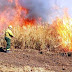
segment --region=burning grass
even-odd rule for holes
[[[41,50],[45,50],[57,52],[62,51],[64,50],[60,44],[61,44],[61,42],[58,34],[55,27],[53,25],[49,25],[41,26],[43,25],[34,26],[30,26],[30,25],[26,27],[24,26],[22,27],[18,26],[13,28],[13,32],[15,36],[12,40],[11,44],[11,48],[19,49],[23,49],[21,50],[26,49],[35,49],[40,51]],[[6,47],[6,43],[4,39],[4,32],[3,34],[0,38],[1,42],[0,40],[0,46],[5,47]]]
[[[41,23],[43,20],[44,19],[40,16],[36,16],[38,15],[34,13],[33,12],[31,16],[30,14],[31,13],[29,12],[34,10],[29,10],[32,8],[29,9],[21,5],[20,1],[18,0],[8,0],[7,2],[12,6],[5,7],[7,8],[3,10],[5,11],[0,12],[0,31],[2,32],[3,29],[6,29],[9,24],[13,26],[14,26],[13,31],[13,32],[15,36],[16,37],[12,39],[12,43],[11,43],[12,48],[23,49],[27,49],[25,48],[30,49],[42,50],[57,51],[55,52],[62,51],[72,51],[72,28],[71,30],[72,26],[72,18],[69,17],[71,16],[69,16],[66,8],[64,14],[61,19],[59,18],[58,18],[54,21],[55,20],[51,20],[54,22],[50,25],[46,24],[45,23],[43,27]],[[5,47],[6,47],[6,43],[4,39],[4,34],[5,34],[4,32],[6,31],[4,31],[0,38],[0,46]],[[40,24],[35,24],[38,23]],[[30,15],[30,17],[28,16]]]

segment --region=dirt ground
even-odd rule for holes
[[[72,56],[67,56],[65,53],[65,55],[57,53],[50,52],[46,52],[44,51],[40,52],[36,50],[31,50],[33,49],[29,50],[27,49],[23,50],[17,49],[19,50],[15,49],[17,50],[13,50],[11,51],[13,52],[9,53],[0,52],[0,72],[72,72]]]

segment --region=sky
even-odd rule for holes
[[[49,23],[51,23],[51,19],[55,19],[56,16],[61,17],[62,17],[64,13],[64,9],[67,8],[68,9],[68,13],[71,18],[72,18],[72,0],[48,0],[49,2],[49,7],[48,5],[49,9],[49,13],[48,18]],[[58,8],[57,9],[57,7],[58,7]]]

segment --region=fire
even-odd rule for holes
[[[12,7],[5,7],[5,10],[1,12],[0,13],[0,31],[8,26],[9,24],[15,26],[19,25],[20,27],[24,27],[26,30],[26,26],[30,26],[35,25],[36,21],[36,19],[34,18],[31,19],[27,18],[26,17],[29,12],[29,10],[23,7],[19,4],[19,0],[7,0],[8,2],[12,4],[14,1],[15,5]],[[71,30],[72,26],[71,28],[72,22],[72,18],[70,18],[67,12],[67,10],[66,10],[62,19],[61,18],[57,18],[55,24],[54,22],[55,26],[55,27],[59,35],[61,43],[60,45],[67,51],[72,51],[72,28]],[[41,22],[42,18],[40,17],[38,17],[39,23]],[[58,9],[57,6],[56,9]]]
[[[3,10],[5,11],[0,12],[0,31],[5,28],[9,25],[16,26],[18,25],[22,27],[24,26],[31,25],[31,26],[35,24],[36,20],[35,18],[31,19],[27,18],[26,17],[29,12],[29,10],[23,7],[19,4],[19,0],[7,0],[10,4],[14,3],[15,4],[12,8],[12,5],[11,7],[7,7]]]
[[[68,15],[66,11],[65,12],[65,13],[62,19],[61,18],[57,18],[56,21],[56,29],[60,37],[61,43],[60,45],[64,48],[65,51],[72,51],[72,28],[71,30],[72,26],[71,28],[72,20]]]

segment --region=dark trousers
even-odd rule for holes
[[[6,50],[10,50],[11,39],[10,39],[7,37],[5,37],[5,39],[7,43]]]

